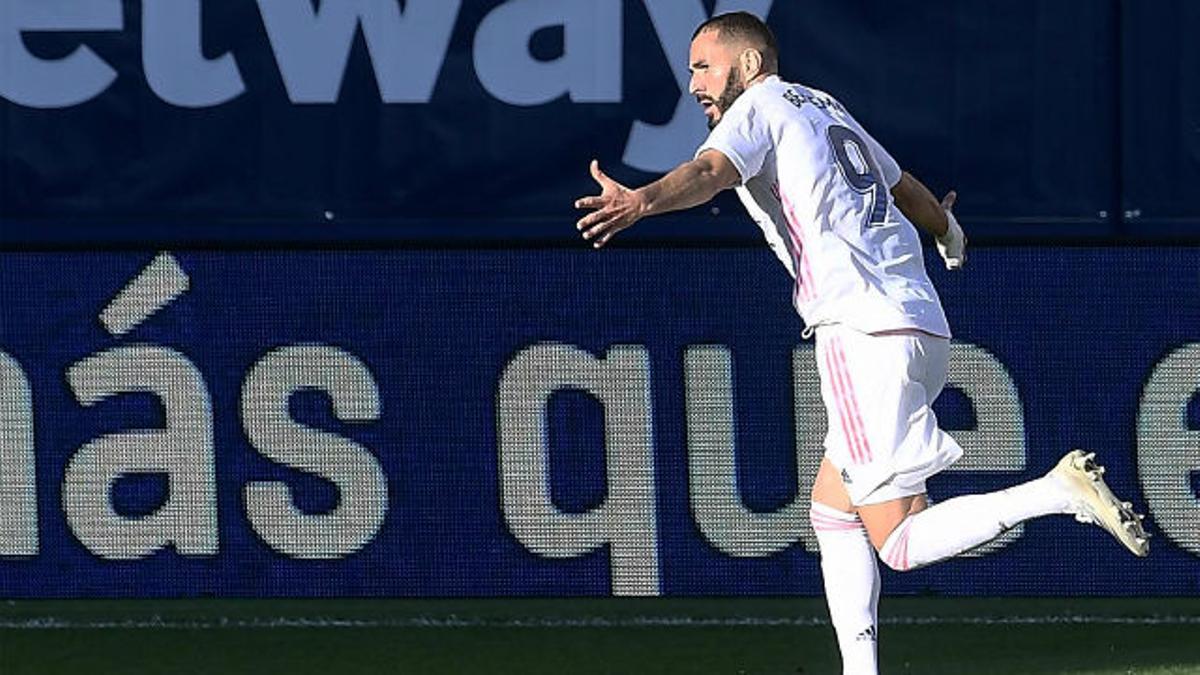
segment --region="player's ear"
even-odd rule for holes
[[[758,49],[748,48],[741,52],[739,59],[741,70],[745,80],[750,80],[762,73],[763,65],[763,55]]]

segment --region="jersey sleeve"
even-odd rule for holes
[[[696,158],[706,150],[717,150],[727,157],[737,170],[743,186],[761,171],[772,144],[768,126],[761,110],[750,100],[740,101],[730,107],[717,126],[710,133],[707,139],[695,153]]]

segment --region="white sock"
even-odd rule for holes
[[[843,512],[815,502],[811,505],[810,516],[820,548],[825,593],[842,658],[844,675],[877,675],[877,610],[880,588],[880,579],[875,554],[861,521],[856,514]]]
[[[1019,523],[1032,518],[1051,514],[1068,513],[1071,505],[1070,493],[1052,476],[1047,476],[993,493],[957,497],[935,505],[905,519],[891,533],[880,551],[880,556],[889,567],[902,572],[949,558],[988,542]]]

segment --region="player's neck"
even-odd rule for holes
[[[761,73],[747,81],[746,86],[747,89],[763,82],[769,78],[777,75],[777,73]]]

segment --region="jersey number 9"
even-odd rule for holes
[[[848,185],[858,193],[869,196],[871,203],[863,224],[864,229],[885,225],[888,205],[887,188],[882,179],[882,172],[864,140],[852,129],[839,125],[830,125],[827,130],[827,136],[835,161]]]

